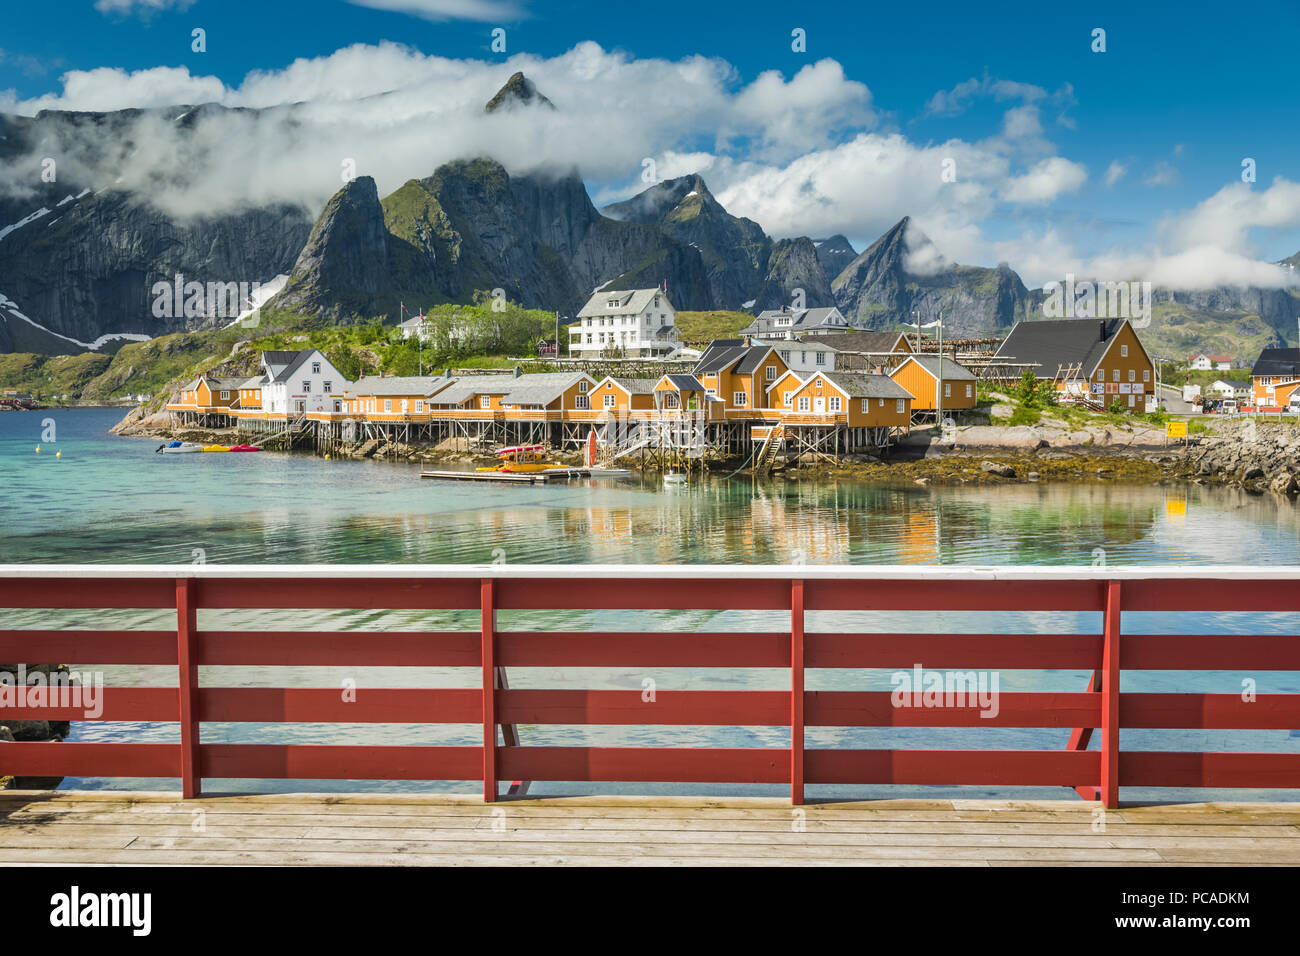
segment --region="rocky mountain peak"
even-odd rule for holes
[[[530,106],[539,106],[553,110],[556,109],[552,101],[538,91],[536,85],[521,72],[517,72],[512,75],[495,95],[485,104],[485,112],[494,113],[498,111]]]

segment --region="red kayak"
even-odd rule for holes
[[[246,444],[241,444],[239,445],[231,446],[229,449],[230,452],[257,452],[261,450],[259,446],[253,446]]]

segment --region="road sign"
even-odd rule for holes
[[[1168,421],[1166,424],[1166,436],[1172,438],[1183,438],[1187,437],[1187,423],[1183,421]]]

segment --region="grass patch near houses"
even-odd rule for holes
[[[696,347],[707,344],[714,339],[723,338],[737,338],[741,330],[754,322],[754,316],[748,312],[718,310],[714,311],[681,311],[676,314],[675,323],[678,327],[680,339],[689,346]]]

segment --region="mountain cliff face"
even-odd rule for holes
[[[315,315],[329,320],[399,314],[398,302],[417,304],[468,300],[478,290],[502,289],[506,297],[527,306],[569,311],[581,305],[596,287],[626,288],[669,283],[679,308],[707,308],[710,300],[706,274],[698,252],[673,241],[651,227],[605,219],[595,210],[576,171],[513,177],[497,162],[484,158],[445,164],[424,180],[411,180],[381,201],[370,179],[357,179],[329,202],[283,290],[269,308]]]
[[[836,304],[847,317],[858,317],[878,328],[887,328],[899,322],[912,322],[911,314],[918,311],[926,322],[943,315],[945,336],[972,337],[1001,333],[1026,316],[1039,298],[1026,289],[1017,274],[1004,264],[992,269],[951,264],[942,259],[931,242],[905,217],[842,270],[831,285]]]
[[[948,337],[997,334],[1021,318],[1038,316],[1043,293],[1027,290],[1011,267],[985,268],[952,264],[905,218],[859,255],[845,237],[772,239],[755,221],[728,213],[698,174],[657,183],[627,201],[596,210],[576,169],[514,174],[487,158],[450,162],[382,197],[373,179],[358,177],[332,196],[318,216],[286,204],[227,203],[225,214],[181,216],[164,211],[114,181],[136,138],[161,124],[202,144],[206,120],[259,111],[206,106],[96,113],[45,112],[33,117],[0,116],[0,351],[66,353],[111,346],[110,336],[145,337],[224,324],[231,316],[187,315],[178,307],[156,315],[154,287],[161,282],[264,283],[284,274],[290,278],[270,308],[341,322],[374,317],[398,318],[400,301],[410,306],[468,301],[476,291],[500,289],[513,301],[570,315],[594,290],[665,286],[679,310],[764,309],[803,302],[808,307],[831,305],[875,328],[892,328],[919,312],[927,322],[942,313]],[[1291,290],[1219,289],[1191,292],[1157,291],[1149,340],[1166,355],[1221,351],[1246,362],[1263,346],[1297,342],[1300,294]],[[518,111],[557,108],[520,72],[482,107],[499,124]],[[39,156],[63,156],[56,176],[44,176]],[[1300,253],[1280,264],[1300,268]]]
[[[103,337],[117,333],[143,338],[215,324],[172,308],[172,315],[155,316],[153,286],[160,282],[172,283],[178,273],[188,282],[263,283],[289,271],[311,229],[311,217],[298,207],[285,205],[251,206],[229,214],[180,218],[167,214],[117,185],[80,179],[77,169],[90,167],[104,157],[84,156],[76,169],[65,163],[50,169],[55,181],[43,182],[41,168],[17,169],[31,155],[60,154],[73,141],[80,147],[127,135],[128,126],[142,111],[112,113],[42,113],[33,118],[0,116],[0,165],[12,163],[6,173],[25,184],[0,196],[0,351],[30,349],[53,353],[80,351]],[[166,113],[185,113],[189,107],[175,107]]]
[[[706,268],[712,300],[711,308],[771,308],[790,303],[786,291],[803,287],[807,307],[832,305],[825,271],[819,267],[809,270],[805,251],[812,254],[812,263],[816,263],[815,248],[806,240],[808,248],[792,256],[787,248],[774,258],[775,244],[755,221],[730,215],[711,193],[700,175],[690,175],[660,182],[628,200],[605,207],[603,211],[611,218],[655,227],[674,240],[698,249]]]
[[[813,240],[817,256],[829,281],[833,281],[858,255],[849,240],[842,235],[837,234],[826,239]]]

